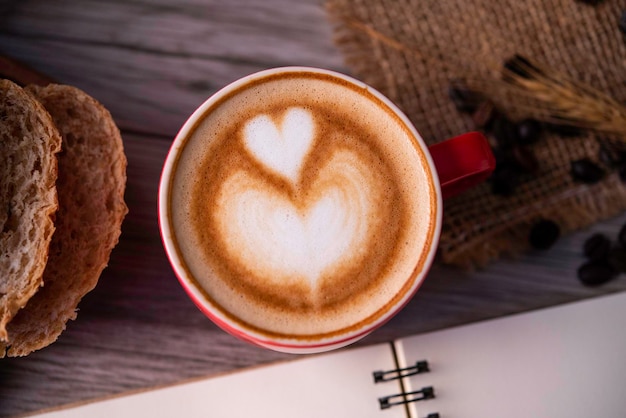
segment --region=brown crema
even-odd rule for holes
[[[315,341],[363,328],[379,320],[414,288],[434,239],[437,208],[433,177],[422,149],[401,119],[382,101],[363,88],[325,74],[301,72],[273,75],[244,84],[213,103],[192,128],[182,144],[183,148],[175,163],[170,189],[170,224],[176,249],[188,276],[210,304],[239,326],[268,338]],[[292,142],[307,137],[312,139],[296,157],[286,152],[284,158],[289,164],[301,157],[302,162],[294,179],[282,174],[269,160]],[[269,128],[258,128],[258,134],[271,145],[266,159],[249,145],[250,121],[264,117]]]

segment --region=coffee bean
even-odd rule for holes
[[[542,126],[540,122],[536,120],[532,119],[526,119],[516,124],[517,133],[516,138],[520,144],[525,145],[532,144],[536,142],[540,139],[540,135],[542,130]]]
[[[600,233],[596,233],[586,240],[584,244],[583,251],[585,256],[591,260],[595,261],[607,258],[611,247],[611,241],[604,235]]]
[[[626,249],[626,224],[624,225],[623,225],[618,234],[617,241],[618,243],[621,247]]]
[[[608,258],[608,262],[613,269],[617,272],[626,273],[626,248],[622,247],[614,247],[609,253]]]
[[[527,173],[535,173],[539,168],[539,163],[532,149],[528,147],[518,145],[513,147],[511,152],[514,160],[517,166],[522,172]]]
[[[510,148],[518,142],[517,135],[517,129],[514,123],[512,122],[504,116],[500,115],[493,120],[493,134],[499,146],[503,148]]]
[[[599,182],[604,176],[605,172],[601,167],[587,158],[582,159],[571,162],[571,175],[574,180],[585,183],[592,184]]]
[[[544,219],[536,223],[531,229],[529,239],[530,244],[533,248],[543,250],[550,248],[558,239],[560,235],[560,227],[553,221]]]
[[[580,281],[587,286],[597,286],[606,283],[615,277],[616,273],[606,260],[600,261],[591,261],[584,264],[579,268],[577,273]]]
[[[504,168],[509,167],[514,161],[512,154],[510,149],[503,148],[498,146],[492,147],[492,151],[496,161],[496,165],[495,170],[497,171]]]
[[[518,165],[513,154],[512,148],[505,148],[498,146],[492,148],[494,156],[496,160],[496,164],[495,171],[498,171],[506,169],[510,169],[516,172],[521,173],[523,170]]]
[[[458,85],[451,85],[448,90],[449,97],[452,101],[459,112],[465,112],[470,113],[475,111],[483,99],[481,95],[477,92],[470,89],[464,86]]]
[[[503,147],[497,146],[492,148],[496,161],[496,170],[507,168],[507,169],[511,169],[520,174],[526,173],[526,169],[522,166],[521,161],[524,157],[524,150],[519,150],[516,148],[524,148],[516,145],[511,147]]]
[[[518,172],[512,167],[501,166],[498,170],[494,171],[490,179],[492,187],[492,193],[496,195],[508,197],[512,195],[519,184],[520,176]]]
[[[472,114],[472,118],[475,129],[488,129],[490,126],[494,118],[496,112],[494,103],[489,100],[483,100]]]

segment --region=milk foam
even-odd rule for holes
[[[393,305],[399,303],[415,285],[436,234],[436,194],[425,155],[401,121],[367,91],[318,74],[303,73],[288,77],[277,77],[248,84],[216,103],[191,132],[177,161],[176,173],[171,184],[171,222],[176,246],[186,270],[208,301],[228,319],[261,335],[311,341],[356,329],[379,320]]]
[[[283,193],[244,171],[235,172],[223,184],[217,198],[218,206],[213,216],[228,253],[243,266],[248,265],[254,266],[255,274],[265,281],[278,285],[303,280],[307,282],[313,294],[317,291],[318,280],[326,273],[327,275],[341,263],[356,262],[371,233],[371,222],[376,200],[379,196],[375,188],[365,187],[375,180],[370,168],[354,154],[346,150],[338,150],[319,171],[318,177],[307,194],[297,201],[290,199]]]

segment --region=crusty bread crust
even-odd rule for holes
[[[63,151],[59,156],[59,176],[57,182],[59,209],[55,223],[57,229],[50,245],[50,255],[44,274],[44,286],[8,325],[10,342],[7,352],[8,356],[24,356],[55,341],[64,329],[69,319],[75,319],[77,306],[82,297],[96,286],[102,270],[106,267],[112,250],[117,243],[121,232],[121,224],[128,210],[124,200],[127,163],[120,133],[109,112],[98,102],[77,88],[63,85],[49,85],[45,87],[31,86],[27,88],[49,111],[62,136],[63,142]]]
[[[57,162],[56,153],[60,150],[61,138],[50,116],[43,106],[20,87],[8,80],[0,80],[0,341],[7,341],[7,324],[37,291],[42,284],[42,277],[48,256],[49,244],[54,231],[53,216],[57,209],[57,194],[55,183],[57,176]]]

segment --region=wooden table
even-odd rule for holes
[[[83,88],[110,109],[122,131],[129,163],[126,198],[130,211],[124,223],[122,237],[96,289],[81,302],[79,315],[55,344],[25,358],[0,360],[0,415],[9,416],[80,401],[286,359],[290,356],[254,347],[223,333],[199,312],[184,293],[175,278],[162,249],[156,215],[156,197],[161,166],[174,135],[189,114],[214,91],[237,78],[264,68],[287,65],[308,65],[348,72],[332,42],[332,31],[319,0],[222,0],[85,1],[3,0],[0,4],[0,52],[12,56],[61,82]],[[584,239],[597,230],[614,237],[626,218],[625,214],[562,239],[550,251],[530,253],[515,260],[496,262],[483,271],[466,273],[436,264],[421,291],[396,318],[358,344],[370,344],[412,334],[626,289],[626,276],[598,288],[586,288],[576,280],[576,269],[582,263],[581,247]]]

